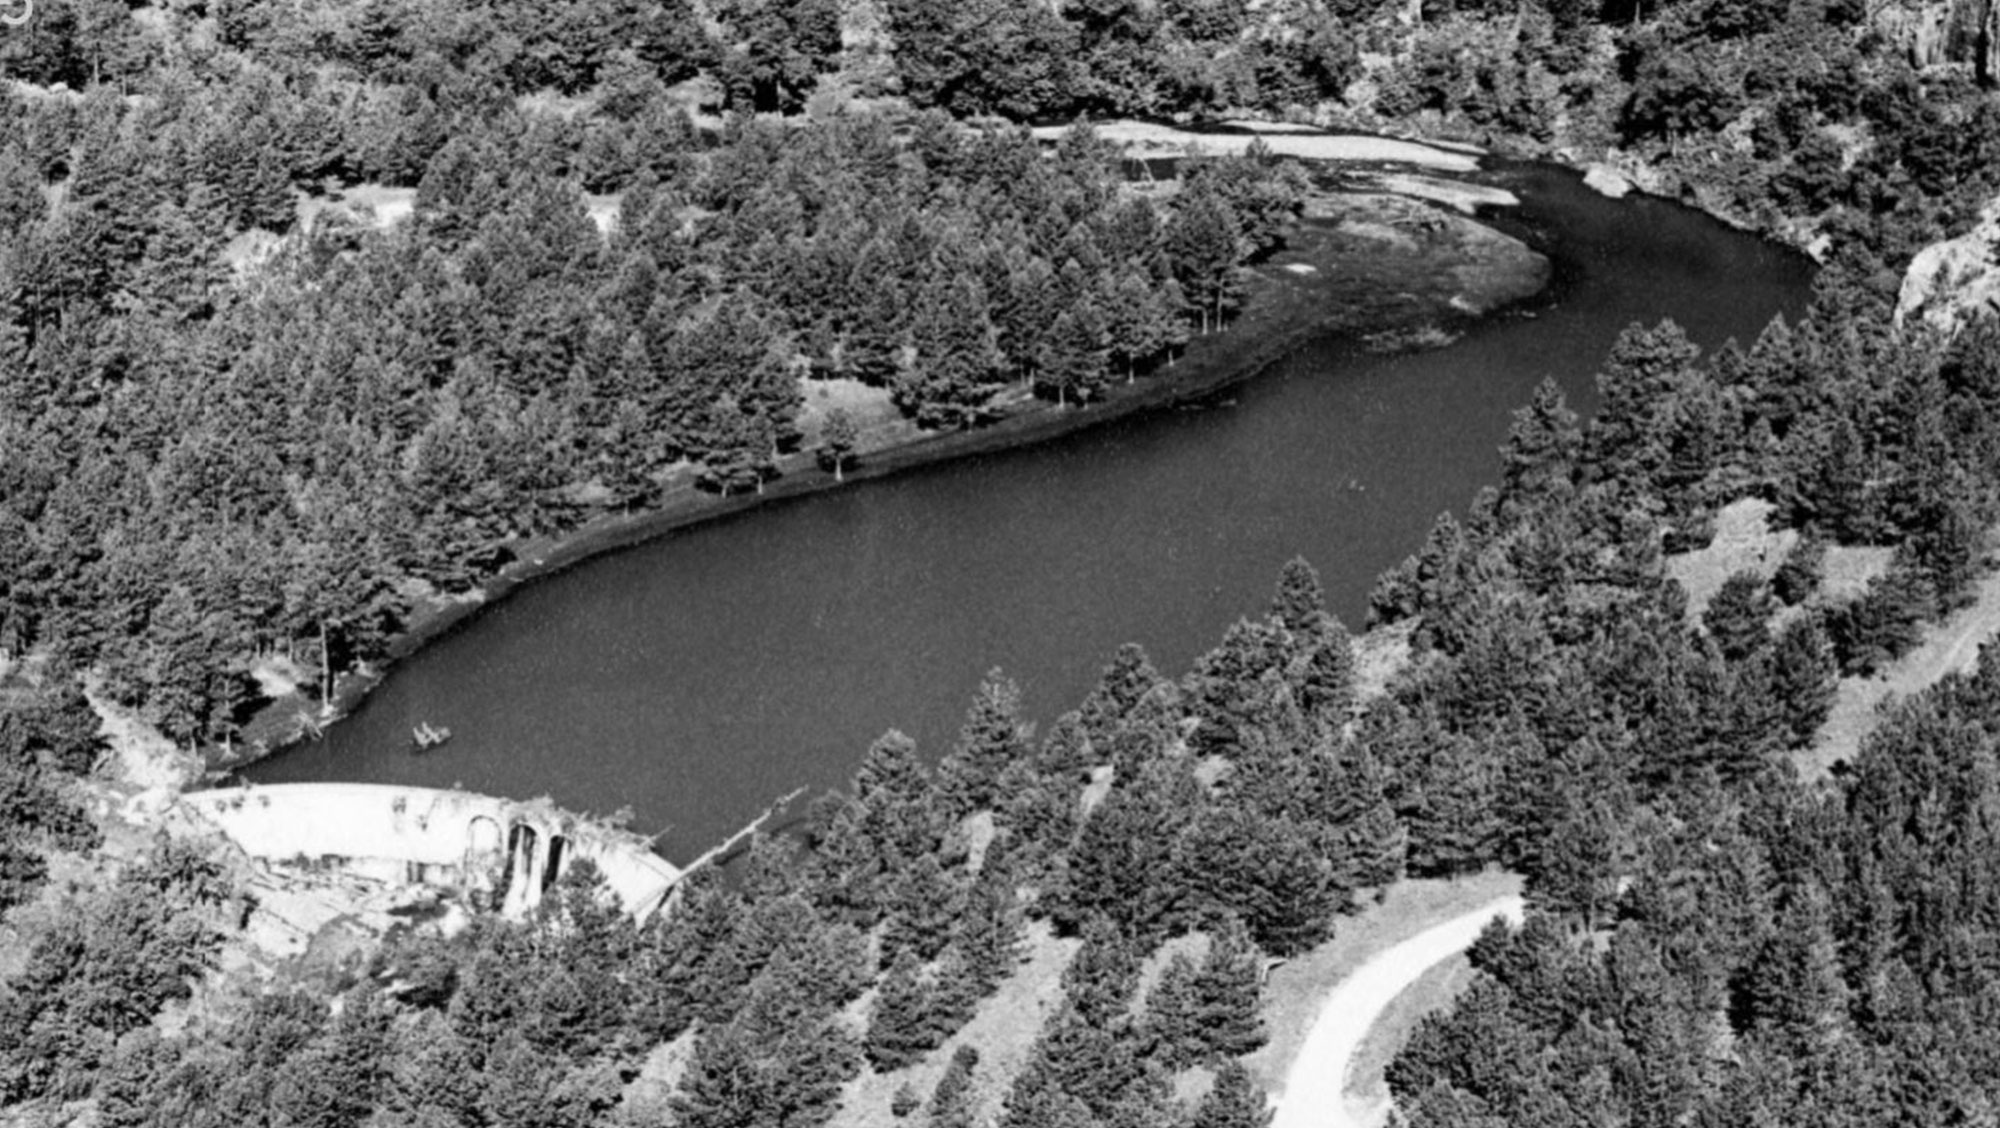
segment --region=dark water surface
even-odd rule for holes
[[[687,859],[796,786],[819,790],[844,783],[873,737],[899,726],[935,755],[946,747],[983,672],[997,664],[1023,684],[1028,712],[1043,723],[1077,704],[1120,642],[1141,641],[1163,672],[1178,675],[1240,615],[1260,611],[1284,561],[1302,553],[1320,569],[1333,610],[1358,628],[1374,578],[1418,546],[1439,511],[1459,510],[1498,474],[1497,446],[1539,380],[1553,375],[1579,408],[1595,402],[1590,378],[1620,328],[1672,316],[1707,348],[1733,335],[1747,344],[1774,313],[1798,314],[1809,295],[1806,260],[1661,200],[1604,200],[1561,170],[1506,165],[1487,175],[1524,199],[1515,221],[1538,232],[1557,263],[1554,296],[1532,315],[1497,318],[1441,351],[1374,357],[1336,340],[1307,348],[1207,409],[1158,411],[1032,447],[929,467],[686,530],[529,586],[409,660],[327,737],[251,767],[256,782],[339,779],[444,786],[522,797],[548,794],[565,807],[605,813],[629,805],[669,858]],[[451,727],[456,738],[423,757],[409,752],[409,729],[420,720]]]

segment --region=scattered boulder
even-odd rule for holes
[[[1631,179],[1621,172],[1604,164],[1592,164],[1587,168],[1583,182],[1589,187],[1607,197],[1615,199],[1624,197],[1637,187]]]

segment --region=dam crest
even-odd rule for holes
[[[683,871],[654,853],[645,837],[560,810],[546,799],[524,802],[462,791],[360,783],[304,783],[222,788],[184,793],[179,802],[243,852],[274,871],[337,872],[388,885],[428,886],[486,898],[504,915],[517,918],[533,910],[556,882],[579,858],[594,861],[606,884],[633,918],[644,922],[665,903]]]

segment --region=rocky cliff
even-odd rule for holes
[[[1945,0],[1941,2],[1883,6],[1875,15],[1876,26],[1887,38],[1902,45],[1912,65],[1923,68],[1952,64],[1970,65],[1982,86],[1993,87],[2000,79],[2000,0]]]
[[[1952,0],[1945,25],[1944,50],[1949,61],[1971,63],[1981,86],[1991,88],[2000,74],[2000,0]]]

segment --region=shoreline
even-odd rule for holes
[[[1372,162],[1306,162],[1319,179],[1280,249],[1247,267],[1244,311],[1222,331],[1192,339],[1180,358],[1128,383],[1112,383],[1103,399],[1079,408],[1033,399],[1014,403],[993,423],[964,431],[922,432],[898,427],[901,436],[860,452],[839,482],[805,449],[779,459],[779,475],[759,490],[723,496],[694,487],[691,475],[669,486],[657,503],[642,510],[599,515],[558,536],[506,544],[514,558],[463,596],[437,598],[418,605],[377,662],[336,676],[330,714],[322,716],[311,687],[260,702],[236,743],[201,750],[210,777],[223,776],[284,751],[347,717],[397,666],[521,587],[595,558],[705,524],[734,518],[760,507],[953,459],[1028,447],[1143,412],[1199,401],[1256,377],[1313,341],[1344,341],[1376,352],[1409,351],[1446,344],[1468,325],[1548,297],[1553,270],[1542,250],[1437,200],[1383,193],[1380,174],[1401,168]]]

